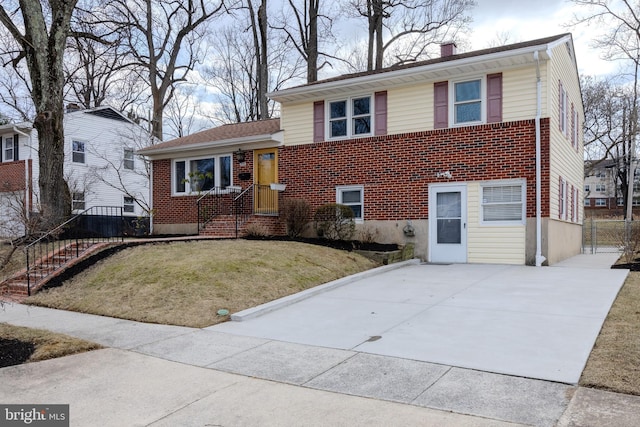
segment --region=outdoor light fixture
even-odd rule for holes
[[[245,152],[241,149],[239,148],[236,153],[236,157],[239,163],[245,163],[246,159],[245,158]]]

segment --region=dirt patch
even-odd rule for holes
[[[35,346],[33,343],[21,341],[16,339],[8,339],[0,337],[0,368],[22,364],[28,360],[35,351]]]

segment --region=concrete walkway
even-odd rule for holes
[[[581,388],[568,384],[506,375],[436,363],[372,353],[361,348],[341,349],[228,333],[215,328],[197,329],[143,323],[14,304],[0,310],[0,322],[52,330],[97,342],[112,348],[53,360],[0,369],[0,403],[70,403],[72,426],[97,425],[213,425],[236,426],[394,425],[483,426],[487,425],[582,426],[633,426],[640,417],[640,398]],[[395,271],[400,274],[407,269],[435,266],[410,265]],[[597,258],[584,258],[584,262],[593,267]],[[618,272],[602,269],[613,274],[604,281],[616,279]],[[563,268],[547,268],[554,273]]]

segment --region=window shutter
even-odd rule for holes
[[[325,127],[324,118],[324,101],[318,101],[314,102],[313,109],[313,142],[320,142],[324,140],[324,131]]]
[[[571,139],[572,147],[576,148],[576,142],[577,144],[576,137],[576,123],[575,108],[573,103],[571,103]]]
[[[502,73],[493,74],[487,75],[487,122],[490,123],[502,122]]]
[[[375,135],[387,135],[387,91],[375,92]]]
[[[444,128],[448,127],[448,81],[434,83],[434,128]]]
[[[558,219],[562,219],[563,215],[564,201],[564,197],[563,193],[564,187],[564,183],[562,177],[559,177],[558,202]]]
[[[571,221],[574,222],[575,220],[575,190],[573,185],[571,185],[571,202],[570,200],[571,206]]]
[[[19,159],[19,134],[15,134],[14,136],[13,143],[13,154],[14,158],[13,159],[14,161],[18,161]]]
[[[558,120],[559,130],[562,131],[562,126],[563,110],[562,106],[563,100],[562,85],[561,81],[558,81]]]

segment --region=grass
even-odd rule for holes
[[[205,327],[227,320],[228,316],[217,316],[218,310],[225,309],[232,313],[289,295],[333,280],[375,267],[375,263],[357,254],[305,243],[289,242],[241,240],[228,241],[199,241],[162,243],[135,247],[124,250],[102,261],[66,282],[60,287],[41,292],[27,299],[26,303],[68,310],[109,316],[145,322],[197,327]]]
[[[628,394],[640,395],[640,272],[630,272],[628,277],[609,313],[589,358],[579,385]]]
[[[65,335],[43,330],[10,325],[5,323],[0,323],[0,338],[11,339],[31,343],[35,346],[35,350],[28,360],[28,362],[32,362],[50,359],[97,349],[102,348],[100,345],[79,339],[73,338]]]

